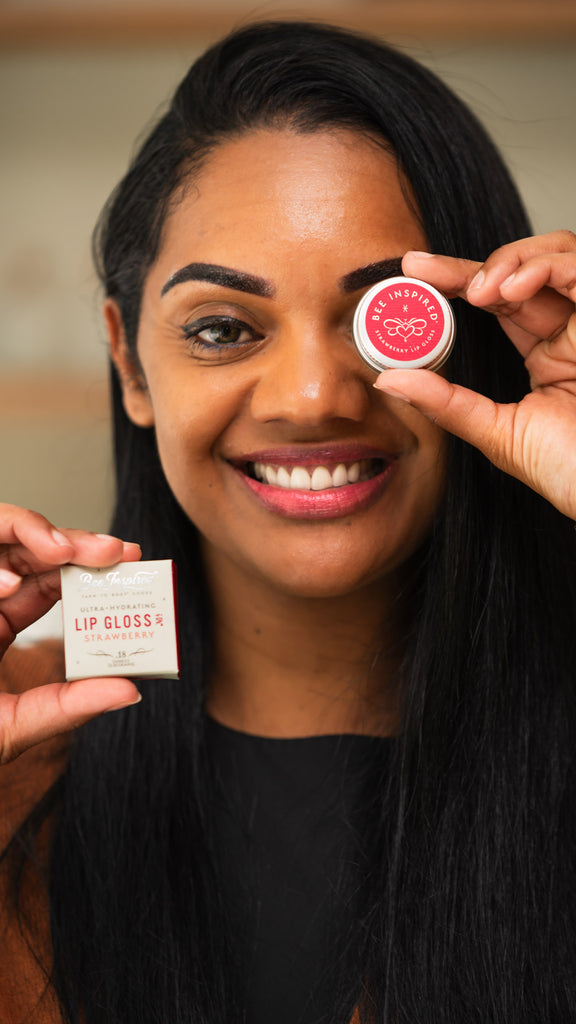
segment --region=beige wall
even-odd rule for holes
[[[105,383],[105,349],[99,320],[97,291],[89,256],[89,237],[98,211],[124,169],[135,140],[181,76],[198,48],[189,44],[180,48],[98,52],[19,51],[0,55],[0,114],[2,186],[0,205],[0,415],[3,481],[0,499],[38,507],[62,523],[105,529],[109,510],[111,479],[105,404],[100,396]],[[471,104],[502,147],[539,231],[565,226],[576,228],[576,45],[521,46],[459,42],[423,44],[410,40],[410,50],[436,71]],[[53,398],[54,381],[63,374],[84,380],[76,409],[67,410]]]

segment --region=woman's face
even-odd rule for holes
[[[305,135],[283,130],[259,130],[218,147],[166,221],[161,252],[146,278],[137,346],[146,388],[125,387],[127,413],[141,426],[154,424],[165,474],[180,505],[202,533],[209,572],[255,575],[285,593],[315,596],[343,594],[385,578],[405,562],[427,535],[443,486],[443,438],[440,431],[415,410],[374,390],[375,373],[360,360],[352,340],[352,314],[362,294],[377,280],[398,270],[397,262],[408,249],[427,247],[424,233],[404,195],[394,158],[360,135],[343,129]],[[121,346],[116,345],[116,360],[122,364]]]

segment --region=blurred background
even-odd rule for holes
[[[101,206],[124,171],[137,138],[151,122],[194,57],[223,33],[250,20],[272,17],[313,17],[370,32],[399,45],[434,70],[471,105],[502,148],[538,231],[565,226],[576,230],[576,3],[572,0],[459,0],[310,0],[289,5],[269,2],[257,5],[228,1],[93,0],[0,0],[0,159],[2,167],[0,253],[0,409],[2,484],[0,499],[41,510],[59,524],[106,531],[110,512],[112,477],[109,443],[106,352],[99,311],[100,299],[90,257],[90,235]]]

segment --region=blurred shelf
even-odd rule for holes
[[[9,0],[0,4],[0,49],[9,50],[20,48],[99,48],[175,45],[196,37],[213,38],[239,25],[262,19],[295,18],[325,20],[348,27],[389,36],[404,35],[421,38],[452,38],[514,42],[569,41],[576,39],[576,0],[458,0],[339,0],[304,4],[299,0],[291,5],[272,3],[255,6],[230,1],[196,5],[192,2],[151,5],[145,1],[138,3],[83,2],[82,6]]]
[[[109,418],[109,388],[107,380],[93,372],[68,376],[36,371],[7,371],[3,370],[0,379],[0,421],[24,421],[28,423],[42,421],[93,421]]]

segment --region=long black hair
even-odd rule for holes
[[[339,1021],[358,1002],[362,1020],[392,1024],[529,1024],[576,1020],[575,826],[575,706],[574,552],[569,525],[536,495],[495,469],[472,448],[450,438],[445,499],[430,538],[419,556],[405,656],[402,726],[391,757],[369,780],[370,828],[365,837],[365,889],[356,930],[342,955]],[[180,510],[163,476],[152,429],[137,428],[126,418],[113,376],[117,486],[114,532],[142,543],[145,558],[172,557],[179,563],[183,672],[181,683],[147,682],[141,706],[96,720],[78,733],[61,787],[52,855],[50,889],[55,981],[67,1022],[94,1024],[225,1024],[239,1020],[213,868],[204,748],[203,693],[210,666],[211,611],[195,529]],[[341,125],[378,139],[393,152],[410,183],[431,250],[481,260],[499,245],[530,233],[522,205],[500,157],[474,117],[442,83],[411,59],[377,42],[324,25],[291,22],[252,25],[229,36],[198,59],[178,88],[169,109],[149,134],[104,213],[94,242],[103,288],[119,303],[129,343],[135,351],[142,285],[161,244],[164,219],[189,179],[222,141],[261,126],[286,126],[305,133]],[[493,318],[457,302],[458,340],[449,368],[454,379],[502,401],[514,401],[528,388],[523,364]]]

